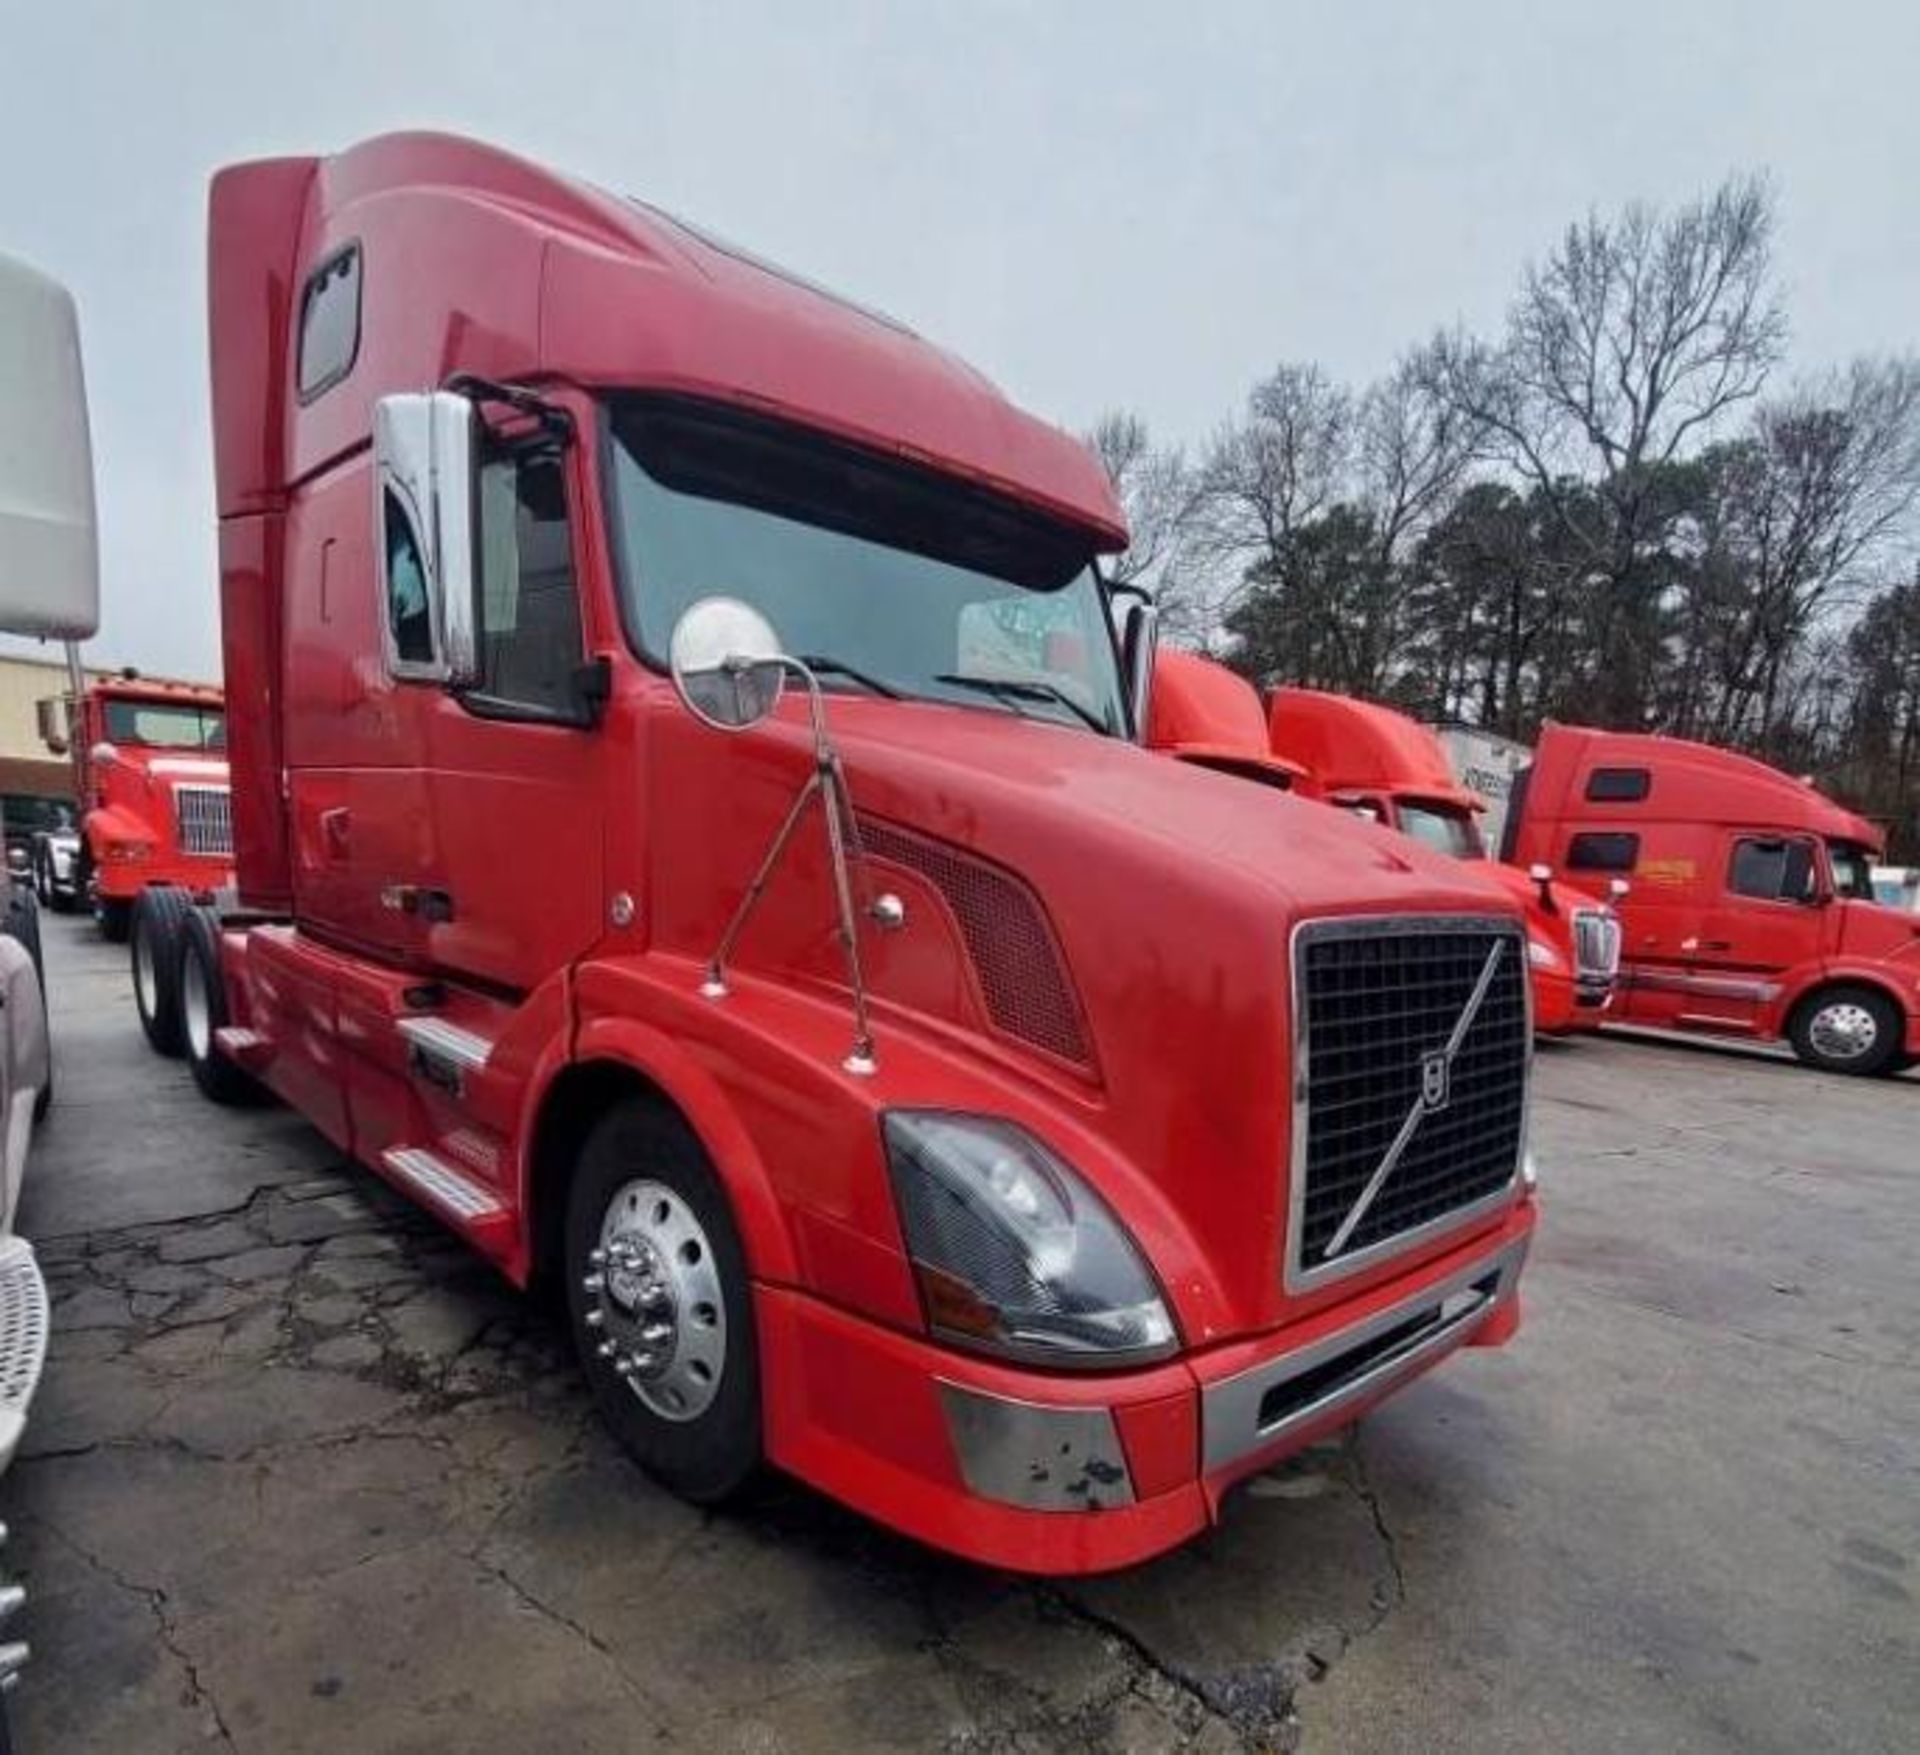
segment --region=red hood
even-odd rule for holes
[[[1840,943],[1843,954],[1870,959],[1900,957],[1920,962],[1920,915],[1871,901],[1847,899],[1833,904],[1842,910]]]
[[[977,968],[942,894],[890,859],[876,873],[907,902],[907,928],[871,939],[870,975],[876,998],[1007,1054],[1007,1075],[1048,1085],[1062,1114],[1094,1104],[1117,1160],[1095,1179],[1159,1193],[1120,1193],[1123,1210],[1174,1209],[1163,1191],[1179,1187],[1178,1215],[1218,1270],[1236,1328],[1279,1321],[1291,1047],[1288,974],[1294,925],[1318,914],[1422,912],[1514,916],[1513,900],[1487,870],[1431,853],[1398,835],[1286,793],[1170,760],[1130,744],[991,710],[836,696],[829,711],[859,814],[988,862],[1026,885],[1057,942],[1090,1043],[1094,1083],[1061,1070],[989,1028],[975,996]],[[661,789],[648,820],[681,826],[655,843],[653,939],[664,948],[704,957],[740,888],[805,772],[809,754],[795,701],[777,726],[730,741],[665,700],[647,724]],[[778,876],[782,905],[763,910],[741,944],[742,965],[839,985],[823,860],[810,833]],[[1005,916],[1016,972],[1046,953]]]

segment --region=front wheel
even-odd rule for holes
[[[753,1480],[763,1461],[757,1347],[745,1258],[728,1202],[703,1150],[682,1121],[654,1105],[634,1099],[609,1111],[587,1137],[569,1194],[564,1248],[568,1307],[577,1350],[599,1409],[616,1437],[650,1475],[687,1500],[710,1505],[732,1497]]]
[[[1859,1076],[1873,1076],[1897,1071],[1903,1059],[1902,1016],[1890,997],[1867,986],[1836,986],[1813,994],[1796,1009],[1789,1031],[1792,1048],[1803,1062],[1823,1070]]]

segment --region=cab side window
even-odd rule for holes
[[[481,702],[529,708],[538,714],[570,718],[577,716],[577,676],[583,660],[580,613],[563,466],[557,455],[496,456],[483,461],[480,478],[480,556],[477,615],[479,679],[473,693]]]
[[[389,485],[381,493],[386,614],[392,669],[401,674],[432,669],[437,656],[424,549],[414,517],[398,492]]]
[[[1570,870],[1618,873],[1632,873],[1636,867],[1640,840],[1637,834],[1616,832],[1583,832],[1574,834],[1569,841],[1566,862]]]
[[[1811,842],[1780,837],[1743,837],[1735,841],[1730,860],[1727,887],[1734,894],[1771,901],[1807,902],[1815,895],[1815,869],[1813,848]]]

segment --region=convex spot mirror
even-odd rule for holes
[[[736,599],[718,596],[697,601],[682,614],[670,638],[669,659],[673,682],[682,702],[694,716],[713,728],[736,732],[758,724],[770,715],[783,693],[785,675],[780,643],[773,628],[755,608]]]

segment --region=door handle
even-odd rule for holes
[[[350,811],[345,807],[332,807],[320,813],[319,819],[326,855],[333,860],[345,861],[350,855]]]
[[[405,884],[384,886],[380,893],[381,906],[391,912],[419,917],[430,924],[444,924],[454,919],[453,899],[448,891]]]

